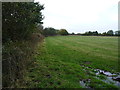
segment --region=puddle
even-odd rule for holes
[[[120,88],[120,73],[113,73],[99,69],[93,69],[89,67],[87,67],[83,65],[81,66],[85,69],[82,69],[88,72],[89,70],[90,73],[94,73],[96,76],[94,77],[106,83],[114,85]],[[88,85],[85,83],[90,83],[90,80],[89,82],[85,81],[87,82],[83,81],[80,81],[80,85],[84,87],[84,88],[88,88]],[[101,79],[102,78],[98,77],[101,76],[106,77]]]
[[[97,77],[97,75],[102,75],[106,76],[106,79],[101,80],[107,83],[112,84],[112,83],[117,86],[120,87],[120,73],[117,74],[106,71],[98,69],[93,70],[98,72],[95,73]]]
[[[86,79],[88,80],[82,80],[79,82],[82,87],[86,88],[90,88],[88,85],[89,82],[90,84],[90,79]],[[87,83],[86,84],[86,82],[87,82]]]
[[[108,77],[105,79],[101,81],[103,81],[107,83],[112,84],[119,87],[120,89],[120,82],[114,80],[113,77]]]
[[[87,86],[85,82],[83,81],[81,81],[79,82],[82,87],[87,88]]]
[[[108,76],[109,77],[117,75],[118,74],[114,74],[103,70],[97,69],[93,70],[96,71],[96,75],[102,74]]]

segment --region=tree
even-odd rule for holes
[[[21,40],[26,39],[33,33],[35,28],[38,23],[41,24],[44,22],[40,22],[43,20],[43,16],[41,12],[41,10],[45,9],[44,8],[43,5],[37,4],[39,3],[29,2],[30,3],[26,2],[3,2],[2,5],[2,30],[3,36],[2,40],[3,38],[3,43],[8,41],[10,40],[14,41],[17,40]]]
[[[60,35],[68,35],[69,34],[66,29],[60,29],[59,32]]]
[[[105,32],[103,32],[102,35],[105,36],[108,34]]]
[[[43,31],[43,35],[46,36],[52,36],[57,35],[57,30],[51,27],[47,27],[49,28],[45,28]]]
[[[98,32],[97,31],[93,31],[92,34],[93,35],[98,35]]]
[[[85,31],[85,35],[92,35],[92,32],[90,31],[86,32]]]
[[[76,35],[83,35],[81,33],[77,33]]]
[[[116,31],[115,30],[115,34],[116,36],[120,36],[120,30]]]
[[[113,30],[109,30],[107,33],[107,35],[108,35],[112,36],[113,34]]]
[[[41,33],[42,35],[43,31],[43,26],[40,24],[39,23],[36,27],[36,33]]]
[[[75,35],[75,33],[73,31],[71,35]]]
[[[87,32],[86,32],[82,35],[93,35],[93,32],[89,31]]]
[[[99,33],[97,34],[100,36],[103,34]]]

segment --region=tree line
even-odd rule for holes
[[[98,33],[98,31],[92,31],[94,32],[90,31],[86,32],[80,35],[85,35],[90,36],[88,35],[97,36],[120,36],[120,31],[119,30],[114,32],[113,30],[109,30],[109,31],[101,33]]]
[[[120,31],[119,30],[114,32],[113,30],[109,30],[106,32],[100,33],[97,31],[88,31],[84,33],[79,33],[75,34],[74,32],[70,33],[65,29],[56,29],[52,27],[48,27],[44,29],[40,32],[45,36],[49,36],[62,35],[79,35],[92,36],[120,36]]]
[[[60,30],[50,27],[48,27],[44,29],[40,32],[45,36],[49,36],[62,35],[69,35],[68,31],[65,29],[60,29]]]

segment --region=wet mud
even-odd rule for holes
[[[93,69],[89,67],[87,67],[83,65],[82,66],[84,71],[85,71],[89,74],[94,74],[94,76],[95,78],[100,80],[106,83],[114,85],[118,87],[119,89],[120,87],[120,72],[116,73],[113,73],[99,69]],[[90,88],[88,84],[90,83],[90,80],[80,80],[80,85],[84,87],[85,88]],[[100,76],[104,77],[105,78],[100,78]]]

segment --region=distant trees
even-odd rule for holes
[[[49,28],[45,28],[42,32],[44,36],[49,36],[62,35],[79,35],[92,36],[120,36],[120,30],[114,32],[113,30],[108,30],[107,32],[99,33],[97,32],[99,31],[88,31],[82,34],[83,33],[79,33],[75,34],[74,32],[71,33],[67,33],[69,32],[65,29],[60,29],[60,30],[52,28],[53,27],[47,27]]]
[[[80,35],[85,35],[90,36],[88,35],[93,36],[120,36],[120,30],[114,32],[113,30],[108,30],[107,32],[99,33],[96,31],[92,31],[94,32],[90,31],[86,32]]]
[[[120,36],[120,30],[116,31],[115,30],[115,34],[116,36]]]
[[[114,35],[113,30],[109,30],[107,33],[107,35],[112,36]]]
[[[107,36],[107,34],[108,33],[104,32],[103,31],[102,36]]]
[[[108,30],[107,32],[99,33],[97,32],[99,31],[88,31],[82,34],[83,33],[79,33],[75,34],[74,32],[70,33],[67,33],[69,32],[65,29],[61,29],[59,30],[52,27],[48,27],[44,29],[43,28],[42,34],[45,36],[49,36],[62,35],[79,35],[92,36],[120,36],[120,30],[114,32],[113,30]]]
[[[61,35],[68,35],[69,34],[66,29],[60,29],[58,33]]]
[[[71,35],[75,35],[74,31],[73,33],[72,31]]]
[[[46,36],[52,36],[57,35],[57,33],[56,29],[52,28],[53,27],[48,27],[49,28],[45,28],[43,31],[43,35]]]
[[[114,32],[113,30],[108,30],[107,32],[99,33],[97,32],[99,31],[88,31],[82,34],[83,33],[79,33],[75,34],[74,32],[70,33],[67,33],[69,32],[65,29],[60,29],[60,30],[52,28],[53,27],[48,27],[46,28],[42,31],[42,32],[44,36],[49,36],[62,35],[79,35],[92,36],[120,36],[120,30]]]
[[[115,35],[113,31],[114,30],[110,30],[106,32],[104,32],[103,31],[102,36],[111,36]]]
[[[45,36],[49,36],[62,35],[68,35],[69,34],[66,29],[60,29],[60,30],[52,28],[53,27],[48,27],[44,29],[43,28],[42,34]]]
[[[93,31],[87,31],[89,32],[86,32],[82,35],[98,35],[98,32],[96,31],[91,32]]]
[[[83,35],[81,33],[77,33],[76,35]]]
[[[94,35],[98,35],[98,32],[97,31],[93,31],[92,34]]]

